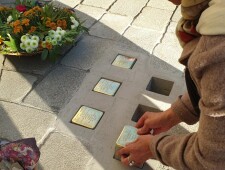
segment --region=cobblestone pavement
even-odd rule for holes
[[[144,105],[161,110],[168,108],[178,95],[183,93],[185,89],[183,78],[183,68],[177,61],[181,52],[181,49],[174,33],[175,27],[180,17],[180,9],[166,0],[63,0],[53,1],[59,5],[73,7],[81,21],[85,21],[84,25],[89,28],[89,34],[84,34],[70,50],[63,53],[61,58],[55,63],[43,61],[39,58],[25,57],[6,57],[0,55],[0,137],[12,140],[28,137],[35,137],[41,150],[41,157],[39,163],[39,169],[48,170],[115,170],[138,169],[125,167],[118,161],[113,158],[115,143],[124,125],[132,125],[136,124],[131,119],[137,107]],[[95,129],[89,129],[70,123],[77,110],[83,105],[103,111],[103,116]],[[122,83],[115,96],[109,96],[94,92],[93,88],[102,77]],[[137,61],[132,69],[119,68],[111,65],[118,54],[137,58]],[[169,95],[165,95],[162,91],[157,93],[145,89],[153,76],[157,88],[162,83],[169,87],[168,81],[172,83],[172,89]],[[171,168],[164,166],[157,161],[149,160],[142,169],[166,170]],[[172,130],[172,132],[183,133],[194,131],[197,127],[180,124]],[[0,4],[9,5],[13,0],[1,0]]]

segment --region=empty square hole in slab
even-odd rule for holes
[[[137,60],[136,58],[122,55],[120,54],[119,53],[113,62],[112,65],[119,67],[120,67],[128,69],[132,69]]]
[[[85,106],[81,106],[80,108],[72,119],[71,122],[72,123],[82,126],[87,127],[85,128],[95,129],[97,125],[101,119],[104,113],[105,112],[89,107]]]
[[[111,96],[114,96],[118,90],[121,85],[121,84],[122,83],[111,80],[103,78],[100,79],[100,80],[94,88],[93,91],[104,94]]]
[[[131,120],[135,122],[137,122],[145,112],[160,112],[162,111],[156,108],[151,107],[143,105],[140,104],[140,106],[139,104],[135,111],[133,115]]]
[[[162,95],[169,96],[170,93],[172,89],[174,82],[167,80],[161,79],[156,77],[152,77],[146,89],[146,90],[154,92]]]

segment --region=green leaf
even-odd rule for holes
[[[49,53],[50,52],[46,49],[44,49],[42,53],[41,58],[42,60],[46,60],[47,57]]]
[[[15,41],[11,36],[10,34],[7,34],[10,40],[11,41],[3,41],[9,48],[10,46],[11,51],[15,52],[18,51]]]

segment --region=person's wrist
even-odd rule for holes
[[[170,108],[167,110],[166,111],[167,116],[166,116],[168,121],[169,121],[172,126],[179,124],[181,122],[183,122],[181,120],[175,112]]]

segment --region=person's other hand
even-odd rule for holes
[[[169,109],[163,112],[145,112],[143,116],[139,119],[135,127],[138,128],[138,132],[137,132],[139,135],[150,134],[150,132],[153,128],[154,132],[154,135],[164,132],[168,130],[175,125],[181,122],[181,121],[178,116],[174,113],[172,109]]]
[[[121,162],[126,165],[128,165],[133,161],[134,164],[129,166],[136,166],[141,167],[145,161],[151,158],[152,158],[152,153],[150,149],[149,145],[153,136],[151,135],[141,135],[143,136],[139,136],[138,139],[131,143],[127,144],[124,148],[120,149],[117,153],[120,157],[121,155]]]

